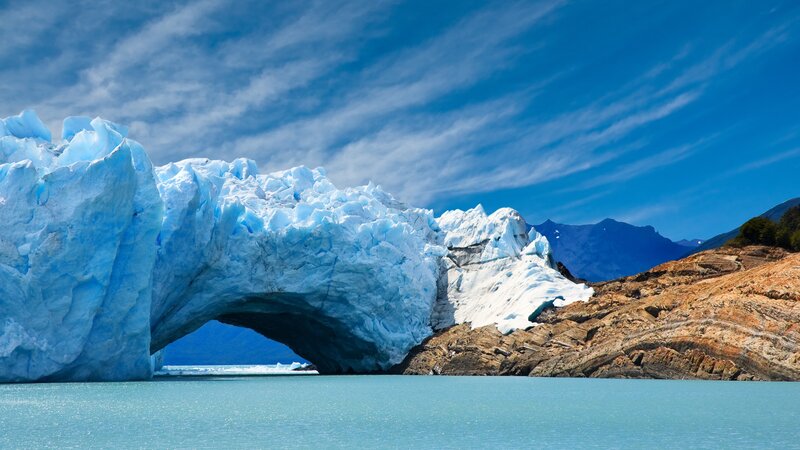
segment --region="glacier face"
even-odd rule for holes
[[[547,241],[533,231],[530,237],[519,214],[506,208],[488,216],[480,209],[448,212],[437,220],[429,210],[408,208],[374,185],[337,190],[321,169],[298,168],[261,175],[253,161],[239,159],[232,162],[192,159],[154,168],[139,143],[126,138],[127,128],[98,118],[72,117],[65,119],[61,140],[53,144],[50,132],[32,111],[0,121],[0,218],[7,227],[0,237],[0,381],[59,380],[113,380],[149,378],[153,369],[150,355],[213,319],[250,328],[288,345],[326,372],[359,372],[388,369],[436,328],[467,321],[477,326],[496,322],[502,331],[533,325],[526,318],[539,304],[560,295],[568,301],[584,300],[592,291],[564,279],[550,267]]]
[[[93,120],[94,132],[79,132],[73,139],[77,147],[51,145],[45,127],[30,111],[4,121],[0,141],[0,221],[4,225],[0,246],[0,381],[111,379],[136,379],[150,377],[149,326],[152,268],[156,255],[155,246],[140,244],[154,242],[160,229],[161,205],[150,161],[139,145],[116,132],[110,123],[97,119]],[[77,152],[95,155],[104,154],[104,158],[74,162]]]
[[[449,253],[442,260],[442,273],[439,280],[439,291],[430,322],[436,330],[457,324],[469,322],[473,328],[494,324],[504,333],[533,325],[527,318],[541,305],[552,301],[557,308],[576,301],[587,301],[594,291],[582,284],[575,284],[565,278],[553,267],[549,244],[545,237],[532,229],[528,233],[526,222],[519,213],[509,208],[502,208],[489,215],[479,206],[467,211],[455,210],[445,212],[438,220]]]
[[[237,160],[231,163],[203,160],[189,160],[156,169],[160,192],[166,206],[154,274],[154,295],[151,314],[152,350],[157,350],[213,319],[248,327],[285,344],[326,372],[343,372],[387,368],[403,359],[407,351],[430,333],[428,319],[436,290],[439,257],[444,248],[431,244],[436,234],[436,223],[430,211],[406,208],[373,185],[339,190],[333,186],[322,171],[302,167],[260,176],[253,161]]]

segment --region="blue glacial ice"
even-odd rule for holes
[[[52,145],[45,127],[32,112],[25,112],[19,116],[4,120],[6,136],[0,137],[0,220],[4,228],[0,242],[0,380],[61,380],[146,378],[150,375],[149,346],[149,317],[152,294],[152,272],[157,250],[152,244],[159,234],[162,205],[149,159],[140,146],[118,134],[107,121],[94,120],[94,131],[78,133],[74,138],[85,149],[93,143],[93,154],[98,155],[102,149],[111,148],[101,159],[76,160],[74,148]],[[95,139],[102,134],[106,141]],[[12,133],[23,134],[22,140]]]
[[[592,290],[564,279],[551,266],[547,240],[534,231],[527,233],[520,215],[506,208],[487,216],[482,209],[448,212],[437,220],[429,210],[408,207],[374,185],[337,189],[322,170],[302,167],[262,175],[252,160],[239,159],[229,162],[195,158],[154,168],[141,145],[128,138],[126,127],[97,118],[70,117],[65,120],[61,140],[53,142],[50,132],[31,110],[0,121],[0,219],[5,227],[0,237],[0,381],[146,379],[153,375],[153,357],[168,344],[212,320],[248,327],[288,345],[324,372],[367,372],[391,368],[435,329],[466,321],[478,326],[494,322],[503,332],[534,325],[526,319],[540,304],[560,295],[564,303],[588,299]]]

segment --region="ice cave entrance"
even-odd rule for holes
[[[348,306],[346,311],[353,314],[331,314],[319,306],[327,301],[332,305],[342,304],[324,293],[311,295],[284,294],[265,294],[231,298],[209,303],[204,297],[188,296],[184,302],[179,304],[169,303],[169,307],[156,309],[151,316],[151,354],[179,342],[175,347],[202,353],[206,349],[223,352],[232,347],[247,348],[252,346],[226,339],[220,339],[215,331],[221,329],[227,330],[225,336],[232,334],[251,336],[250,342],[259,342],[254,333],[263,337],[260,341],[268,349],[271,341],[283,344],[299,357],[290,362],[308,362],[315,365],[320,373],[358,373],[388,366],[392,355],[380,347],[368,336],[359,335],[352,323],[362,319],[357,309]],[[176,364],[173,358],[182,354],[168,348],[164,356],[166,365]],[[221,324],[249,329],[251,332],[242,331],[232,332]],[[272,349],[278,344],[272,343]]]
[[[227,324],[212,320],[193,332],[173,342],[166,347],[164,363],[168,365],[242,365],[289,364],[293,362],[307,363],[308,361],[294,352],[291,348],[279,342],[269,339],[255,331],[248,328]]]

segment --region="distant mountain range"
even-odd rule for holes
[[[673,241],[677,244],[685,247],[692,248],[696,248],[704,243],[704,241],[699,239],[693,239],[689,240],[685,239],[682,239],[678,241]]]
[[[736,229],[720,234],[709,239],[696,247],[694,251],[697,252],[721,247],[724,244],[738,235],[740,227],[737,227]],[[800,204],[800,197],[791,199],[772,208],[759,216],[767,218],[774,222],[778,222],[785,212],[789,209]]]
[[[611,219],[606,219],[596,224],[580,225],[559,224],[550,220],[534,226],[536,230],[546,236],[551,245],[554,258],[565,265],[574,276],[594,282],[605,281],[642,272],[664,262],[680,258],[688,254],[703,241],[696,239],[674,242],[658,233],[652,226],[636,226]]]
[[[164,361],[165,365],[225,365],[248,364],[266,364],[300,362],[307,362],[288,347],[280,343],[273,341],[250,329],[224,324],[217,321],[210,321],[194,332],[168,345],[165,350]]]
[[[594,282],[604,281],[642,272],[662,263],[683,257],[689,254],[720,247],[739,234],[739,228],[718,235],[705,241],[698,239],[683,239],[679,241],[672,241],[656,232],[652,226],[644,226],[640,227],[610,219],[606,219],[596,224],[582,225],[559,224],[549,220],[533,227],[546,236],[551,244],[554,258],[565,265],[574,276]],[[800,197],[786,201],[760,215],[777,223],[787,210],[800,204]]]

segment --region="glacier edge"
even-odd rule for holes
[[[54,143],[50,132],[31,110],[0,121],[0,218],[7,226],[0,239],[0,381],[149,379],[153,372],[152,354],[212,319],[247,327],[288,345],[327,373],[385,371],[437,329],[465,321],[477,326],[495,323],[502,332],[534,325],[526,317],[540,304],[561,295],[565,302],[587,300],[592,289],[569,282],[551,267],[548,242],[534,231],[527,233],[520,215],[507,207],[487,216],[482,208],[447,212],[437,219],[430,210],[407,207],[375,185],[338,189],[321,170],[302,167],[262,174],[251,160],[218,161],[194,158],[155,168],[141,145],[127,137],[128,128],[99,118],[72,117],[65,119],[61,140]]]

